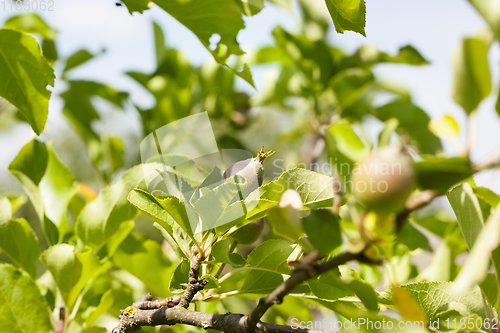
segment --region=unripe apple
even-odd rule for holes
[[[263,230],[264,226],[264,217],[254,221],[240,228],[231,234],[228,238],[233,241],[237,241],[240,244],[245,245],[249,245],[254,243],[260,236]]]
[[[257,188],[262,185],[264,174],[264,170],[263,161],[275,152],[268,151],[270,152],[264,152],[263,148],[258,152],[257,157],[237,162],[232,165],[226,169],[223,175],[224,179],[237,175],[242,177],[248,182],[240,189],[245,196]]]
[[[255,158],[237,162],[226,169],[223,175],[224,179],[237,175],[242,177],[248,182],[240,188],[241,192],[245,196],[257,188],[262,185],[264,174],[264,168],[263,163],[264,159],[275,153],[270,151],[266,153],[262,148]],[[246,225],[237,230],[230,235],[229,238],[230,239],[244,245],[249,245],[255,242],[259,238],[264,226],[264,218],[261,218]]]
[[[392,213],[396,213],[404,209],[404,205],[413,188],[414,180],[414,170],[413,161],[404,148],[396,147],[384,147],[373,152],[362,162],[356,165],[351,176],[353,193],[356,197],[368,210],[384,215]]]

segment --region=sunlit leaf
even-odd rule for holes
[[[465,38],[459,49],[455,52],[453,60],[455,73],[453,87],[453,97],[455,102],[461,106],[469,114],[474,111],[482,100],[490,94],[491,90],[491,79],[488,65],[487,52],[486,46],[482,40],[475,38]]]
[[[457,290],[466,290],[477,284],[482,283],[486,277],[490,266],[492,253],[500,244],[500,208],[497,208],[490,216],[482,229],[478,235],[469,255],[455,281],[455,286]],[[495,255],[493,259],[498,263],[500,258]]]
[[[286,261],[292,252],[294,248],[291,243],[281,240],[270,240],[261,244],[250,253],[248,257],[248,266],[255,267],[271,270],[270,271],[258,270],[253,270],[248,273],[244,282],[241,288],[242,291],[250,293],[264,293],[272,291],[276,287],[283,282],[283,276],[279,273],[289,273],[289,269],[286,265]]]
[[[439,137],[442,137],[450,139],[457,139],[459,134],[459,128],[457,123],[453,117],[449,115],[446,115],[437,119],[432,119],[429,124],[429,128],[433,134]]]
[[[0,85],[0,95],[12,104],[18,108],[21,113],[27,120],[37,135],[40,135],[44,128],[48,112],[48,102],[51,95],[51,91],[47,90],[47,86],[54,86],[54,72],[45,59],[42,57],[39,45],[34,37],[12,30],[0,29],[0,77],[2,77],[2,82]]]
[[[102,247],[113,233],[117,231],[122,222],[133,219],[137,214],[137,210],[129,202],[127,198],[130,191],[136,188],[147,189],[145,177],[149,179],[157,173],[156,169],[162,168],[160,164],[151,163],[136,166],[128,170],[123,174],[118,182],[101,190],[95,200],[88,203],[81,212],[76,222],[75,229],[77,236],[87,245],[96,251]]]
[[[432,157],[427,157],[423,161],[415,162],[415,174],[417,186],[421,189],[428,189],[444,191],[448,189],[455,184],[468,178],[475,172],[468,157],[454,157],[450,158]]]
[[[366,8],[364,0],[325,0],[328,9],[332,18],[335,28],[338,33],[342,33],[345,31],[352,31],[357,32],[366,37],[365,31],[366,17]]]
[[[446,308],[447,305],[454,303],[461,305],[468,314],[476,314],[483,318],[485,317],[483,302],[479,288],[472,288],[464,292],[456,293],[453,289],[453,283],[449,282],[421,282],[417,283],[412,283],[398,286],[402,289],[408,292],[417,302],[427,315],[427,318],[431,318],[439,312]],[[392,294],[391,289],[382,293],[380,299],[383,304],[393,305],[391,301]]]
[[[51,247],[41,254],[42,261],[51,273],[57,285],[63,299],[68,308],[72,309],[80,293],[90,280],[96,277],[109,267],[109,264],[101,265],[97,256],[90,251],[78,253],[74,251],[74,247],[68,244],[60,244]]]
[[[105,52],[104,48],[100,53],[92,54],[88,51],[84,49],[83,49],[74,53],[66,60],[66,64],[63,72],[64,74],[72,69],[81,65],[92,59],[96,56]]]
[[[150,291],[159,296],[164,297],[170,296],[169,287],[169,281],[175,267],[166,257],[161,248],[160,244],[143,236],[139,235],[131,234],[121,244],[113,256],[113,261],[117,266],[133,275],[143,282]]]
[[[385,105],[377,109],[374,114],[378,118],[383,121],[386,121],[392,118],[398,119],[399,125],[395,132],[402,134],[409,134],[411,141],[409,142],[417,148],[421,154],[435,154],[441,151],[442,149],[441,143],[438,137],[431,133],[428,127],[430,119],[428,115],[424,111],[408,101],[397,101]]]
[[[354,163],[362,161],[368,154],[369,150],[354,131],[348,122],[344,121],[340,121],[330,126],[325,132],[325,139],[329,157],[331,158],[337,170],[337,173],[343,177],[343,181],[347,180],[354,168]]]
[[[39,289],[35,283],[29,275],[16,269],[12,266],[7,264],[0,264],[0,311],[2,319],[0,322],[0,330],[3,332],[22,333],[27,332],[40,333],[44,333],[53,331],[50,315],[49,308],[45,299],[41,294]]]

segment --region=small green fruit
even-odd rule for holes
[[[352,190],[357,199],[369,210],[382,215],[387,214],[400,212],[404,209],[404,205],[413,188],[414,180],[414,170],[413,161],[404,149],[396,147],[384,147],[373,152],[361,163],[354,168],[351,178],[352,182]]]
[[[262,185],[263,181],[264,173],[264,169],[263,162],[267,157],[271,156],[274,152],[270,151],[264,153],[263,148],[258,152],[257,157],[241,161],[235,163],[225,170],[223,177],[225,179],[237,175],[242,177],[248,182],[240,189],[245,196]]]
[[[233,241],[237,241],[240,244],[245,245],[249,245],[254,243],[260,236],[263,230],[264,226],[264,218],[261,218],[248,224],[242,227],[230,235],[228,238]]]
[[[264,174],[264,168],[263,163],[264,159],[275,153],[271,151],[267,152],[263,152],[263,146],[255,158],[237,162],[232,165],[227,169],[225,171],[223,175],[224,179],[237,175],[242,177],[248,182],[240,188],[241,192],[244,197],[262,185]],[[246,225],[231,234],[228,238],[241,244],[245,245],[249,245],[255,242],[261,235],[264,225],[264,218],[261,218]]]

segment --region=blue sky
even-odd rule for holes
[[[413,94],[414,102],[434,117],[450,114],[455,116],[465,133],[465,116],[451,98],[451,89],[453,77],[451,56],[463,37],[472,36],[487,24],[466,0],[422,0],[417,1],[385,0],[367,2],[367,38],[351,32],[337,34],[332,28],[328,40],[350,54],[363,44],[371,44],[386,52],[393,54],[402,46],[409,44],[418,49],[431,65],[420,67],[386,64],[378,66],[375,71],[379,79],[395,82],[407,88]],[[37,12],[52,26],[59,31],[57,42],[60,56],[64,58],[83,48],[96,52],[106,47],[106,54],[71,72],[71,79],[91,79],[107,83],[116,88],[131,91],[134,102],[143,107],[153,102],[146,92],[122,73],[129,71],[151,72],[155,65],[151,21],[159,23],[165,31],[167,44],[183,51],[194,64],[202,64],[212,57],[192,33],[159,8],[131,16],[125,7],[116,7],[114,0],[55,0],[54,12]],[[478,115],[478,137],[471,157],[476,160],[500,145],[500,119],[493,109],[498,93],[500,49],[497,42],[489,53],[490,67],[492,73],[494,94],[481,104]],[[291,13],[269,4],[262,12],[246,20],[246,27],[237,37],[243,50],[250,53],[260,46],[272,43],[271,31],[278,23],[292,32],[299,21],[295,6]],[[20,147],[35,136],[27,126],[20,125],[10,132],[0,132],[0,144],[2,155],[0,162],[0,184],[6,176],[6,168]],[[479,176],[477,182],[500,192],[500,170]],[[50,105],[49,119],[55,123],[62,107],[61,100],[53,99]],[[324,0],[309,0],[316,4],[318,11],[328,15]],[[263,73],[255,71],[257,89],[262,89],[265,79]],[[17,12],[0,12],[0,23]],[[446,144],[446,151],[450,154],[456,153],[451,145]],[[55,87],[56,92],[64,90],[64,86],[59,82]],[[243,89],[251,89],[245,82],[238,82]]]

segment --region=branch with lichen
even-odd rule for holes
[[[172,308],[168,305],[156,309],[142,310],[132,306],[121,311],[120,320],[120,325],[114,329],[112,333],[120,333],[135,332],[143,326],[149,326],[183,324],[233,333],[248,333],[257,330],[261,332],[297,332],[304,333],[325,332],[329,331],[294,328],[290,326],[278,325],[260,322],[260,318],[272,305],[281,303],[285,295],[289,294],[295,287],[306,281],[352,260],[357,260],[361,262],[368,261],[361,252],[357,254],[347,252],[329,260],[319,263],[313,262],[304,264],[295,268],[289,279],[276,288],[272,293],[260,300],[257,306],[249,316],[231,313],[223,314],[210,314],[192,311],[179,305]],[[132,305],[142,305],[146,302],[152,302],[148,293]],[[190,276],[190,281],[197,281],[196,270],[191,269]],[[186,292],[181,297],[180,301],[187,299]]]
[[[120,318],[121,324],[113,330],[112,333],[126,333],[135,332],[144,326],[153,326],[183,324],[202,328],[234,333],[246,333],[247,331],[244,324],[247,320],[247,316],[232,313],[222,314],[213,314],[191,311],[186,309],[162,307],[156,310],[141,310],[130,307],[122,311]],[[329,331],[310,329],[294,328],[290,326],[272,324],[259,322],[256,327],[259,332],[291,333],[314,333],[329,332]]]

